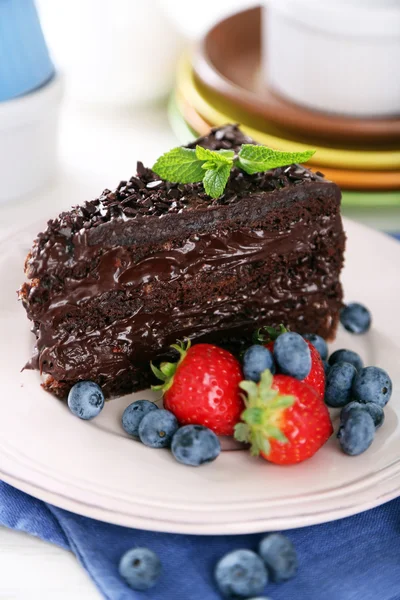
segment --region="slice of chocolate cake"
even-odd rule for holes
[[[340,189],[297,164],[253,175],[234,168],[222,196],[214,200],[205,194],[202,183],[179,185],[163,181],[139,162],[136,176],[121,182],[115,191],[105,190],[101,196],[50,221],[45,232],[39,234],[26,261],[26,281],[19,293],[37,338],[34,356],[28,366],[39,370],[46,375],[44,387],[63,397],[77,380],[90,379],[101,385],[106,395],[113,396],[145,388],[153,381],[148,362],[169,356],[169,344],[188,336],[194,341],[212,341],[233,348],[247,341],[256,327],[283,323],[295,331],[316,333],[328,339],[334,337],[342,301],[342,289],[339,281],[345,240],[340,214]],[[210,149],[238,149],[242,143],[252,143],[234,125],[212,131],[195,143]]]

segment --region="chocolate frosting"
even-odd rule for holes
[[[188,279],[194,282],[200,274],[212,273],[218,276],[230,275],[240,281],[242,268],[283,254],[288,257],[305,256],[313,251],[318,239],[341,233],[340,217],[321,217],[311,226],[300,221],[285,231],[274,232],[248,228],[226,233],[195,235],[189,238],[179,247],[154,253],[137,261],[125,247],[112,248],[103,253],[95,270],[83,280],[66,279],[61,293],[52,296],[50,301],[43,307],[38,333],[37,352],[31,366],[62,380],[83,378],[88,372],[104,379],[115,378],[134,363],[144,363],[160,351],[164,352],[169,344],[182,337],[205,336],[214,330],[248,327],[258,315],[298,297],[304,298],[323,293],[335,281],[328,262],[320,261],[320,274],[310,282],[306,271],[300,271],[295,278],[283,277],[274,282],[272,293],[266,297],[262,288],[239,290],[234,299],[223,295],[213,299],[199,298],[197,302],[189,305],[176,305],[171,311],[159,310],[148,311],[144,294],[135,313],[125,318],[115,320],[112,324],[86,332],[78,331],[72,333],[61,325],[65,314],[78,307],[82,312],[92,299],[115,291],[143,290],[146,285],[155,285]],[[96,255],[97,247],[75,247],[75,261],[90,261],[90,254]]]

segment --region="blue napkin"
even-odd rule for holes
[[[212,576],[214,564],[226,552],[240,548],[256,549],[261,535],[223,536],[197,536],[157,533],[125,528],[97,521],[71,513],[42,502],[0,481],[0,524],[32,534],[72,551],[91,577],[106,600],[220,600]],[[353,517],[321,525],[286,532],[294,543],[299,554],[300,566],[298,574],[293,580],[282,584],[269,584],[265,592],[273,600],[400,600],[400,498],[377,508]],[[156,587],[146,592],[135,592],[129,589],[119,577],[117,568],[120,557],[126,550],[136,546],[147,546],[159,554],[163,567],[163,574]]]

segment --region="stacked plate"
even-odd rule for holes
[[[188,137],[206,133],[210,128],[229,122],[239,122],[243,130],[260,143],[282,150],[299,151],[312,147],[317,150],[309,165],[312,169],[322,171],[326,177],[336,182],[346,191],[344,198],[347,205],[390,206],[400,206],[400,118],[366,119],[327,115],[305,109],[274,94],[261,76],[261,7],[256,7],[231,16],[214,26],[203,39],[194,55],[184,57],[179,67],[176,90],[171,100],[170,113],[172,123],[182,141],[187,141]]]

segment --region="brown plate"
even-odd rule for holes
[[[337,183],[342,188],[348,190],[400,190],[400,171],[368,171],[321,167],[326,178]],[[207,135],[211,128],[215,125],[209,122],[200,115],[193,106],[187,103],[177,90],[175,94],[175,99],[176,107],[180,114],[196,135],[200,136]],[[308,165],[310,169],[316,171],[317,167],[311,167]]]
[[[205,86],[221,109],[229,108],[231,112],[235,107],[246,112],[249,120],[248,124],[258,127],[276,125],[305,138],[323,139],[327,141],[345,141],[361,144],[400,144],[400,118],[371,119],[351,118],[325,114],[305,109],[274,94],[263,81],[261,75],[261,7],[256,7],[233,15],[216,24],[207,34],[201,42],[194,59],[194,69],[198,84]]]

